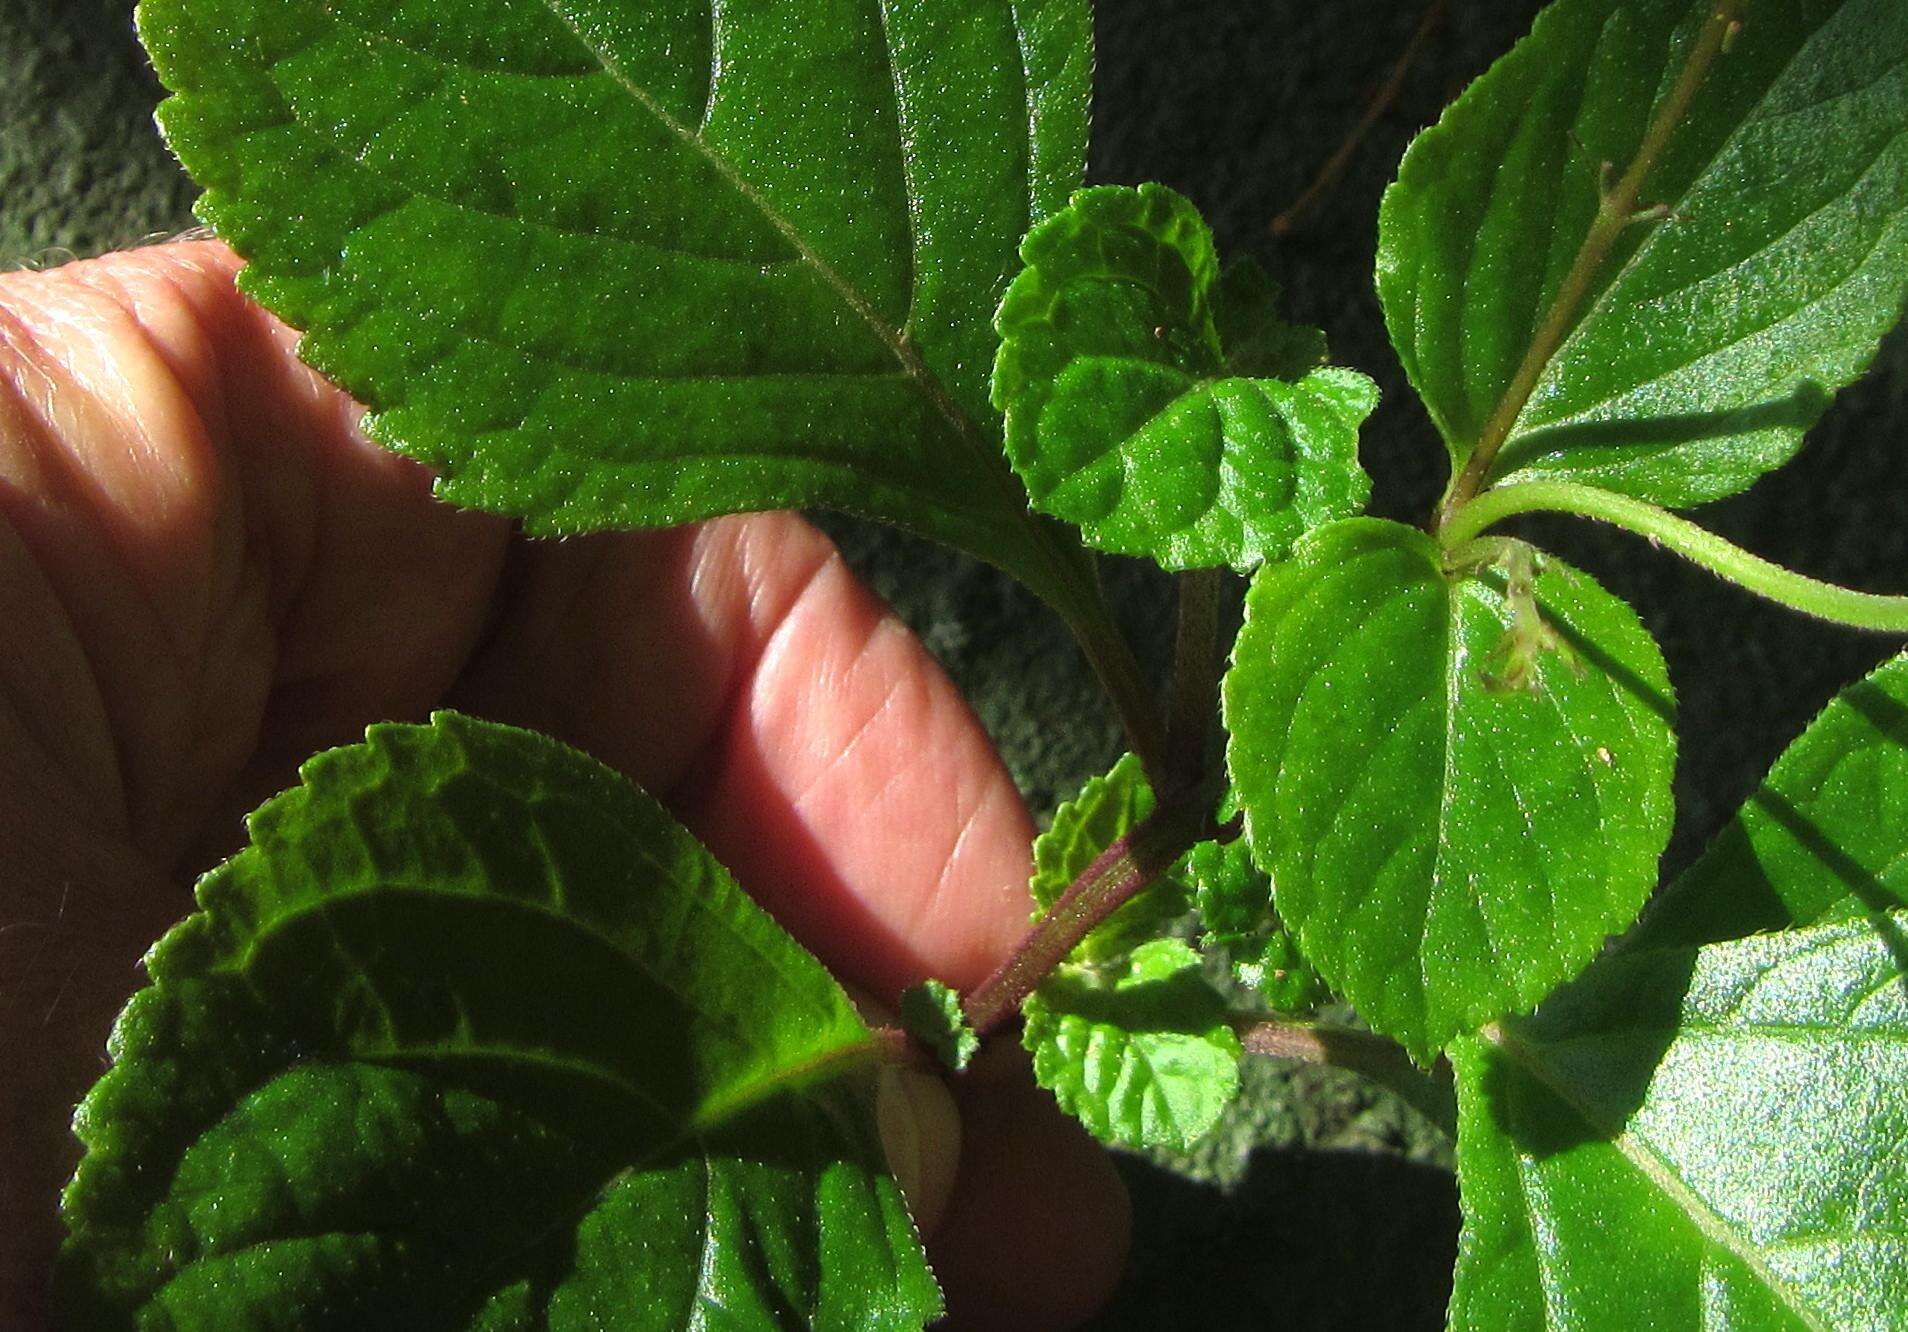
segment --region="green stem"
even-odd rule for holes
[[[1456,1135],[1456,1105],[1449,1066],[1440,1060],[1429,1072],[1418,1068],[1398,1043],[1369,1032],[1335,1025],[1277,1020],[1242,1021],[1239,1031],[1242,1046],[1251,1053],[1343,1068],[1356,1073],[1394,1092],[1453,1140]]]
[[[1178,576],[1178,617],[1172,699],[1167,732],[1166,779],[1175,789],[1196,784],[1203,776],[1207,745],[1216,714],[1221,658],[1218,639],[1219,608],[1223,586],[1222,570],[1191,570]]]
[[[1690,521],[1651,504],[1586,485],[1567,482],[1533,481],[1498,487],[1471,501],[1456,513],[1440,534],[1448,549],[1457,549],[1503,519],[1519,514],[1542,511],[1577,514],[1635,532],[1726,579],[1772,601],[1817,618],[1858,629],[1908,635],[1908,596],[1887,596],[1846,589],[1789,570],[1746,551]]]
[[[1718,0],[1710,18],[1698,36],[1678,80],[1659,107],[1626,171],[1602,196],[1595,219],[1523,359],[1440,506],[1436,526],[1439,530],[1485,486],[1492,466],[1550,362],[1572,329],[1618,239],[1636,221],[1642,188],[1683,120],[1715,60],[1723,53],[1734,29],[1743,0]]]

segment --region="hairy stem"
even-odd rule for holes
[[[1534,481],[1494,488],[1459,510],[1442,535],[1453,550],[1501,520],[1522,513],[1546,511],[1580,515],[1635,532],[1741,587],[1802,613],[1845,626],[1884,633],[1908,634],[1908,596],[1888,596],[1847,589],[1799,574],[1750,553],[1690,521],[1651,504],[1577,483]]]
[[[1465,465],[1441,504],[1436,525],[1440,529],[1483,488],[1492,466],[1550,362],[1574,327],[1615,244],[1636,218],[1643,185],[1656,166],[1718,56],[1722,54],[1738,19],[1743,0],[1717,0],[1712,16],[1698,36],[1675,86],[1659,107],[1626,171],[1601,197],[1597,216],[1512,380],[1486,424]]]
[[[1167,733],[1159,702],[1127,639],[1118,627],[1098,587],[1085,607],[1064,617],[1119,718],[1129,749],[1138,757],[1156,790],[1161,789],[1166,772]]]
[[[1417,1067],[1400,1044],[1369,1032],[1334,1025],[1273,1020],[1258,1020],[1242,1023],[1238,1032],[1244,1049],[1253,1054],[1345,1068],[1393,1091],[1446,1134],[1455,1139],[1456,1127],[1455,1099],[1449,1066],[1441,1060],[1428,1072]]]
[[[1178,577],[1178,619],[1172,701],[1168,723],[1165,780],[1172,791],[1197,784],[1204,775],[1207,743],[1216,712],[1221,661],[1218,637],[1219,608],[1223,584],[1222,570],[1187,571]]]
[[[1212,835],[1213,791],[1204,786],[1161,801],[1154,813],[1109,847],[1069,887],[1023,938],[1011,956],[963,1001],[963,1017],[982,1039],[1013,1017],[1026,997],[1072,952],[1086,934],[1170,869],[1191,847]]]

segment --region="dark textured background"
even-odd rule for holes
[[[1226,254],[1254,253],[1287,285],[1289,314],[1328,329],[1336,359],[1378,377],[1387,398],[1365,434],[1364,460],[1377,481],[1374,512],[1416,521],[1442,483],[1443,450],[1390,353],[1370,282],[1377,200],[1411,134],[1527,28],[1537,0],[1459,0],[1329,202],[1300,231],[1275,243],[1266,224],[1295,198],[1356,119],[1418,23],[1419,4],[1398,0],[1099,0],[1100,70],[1093,176],[1098,181],[1162,180],[1188,193],[1210,216]],[[1122,1302],[1103,1328],[1408,1329],[1440,1325],[1457,1222],[1446,1149],[1410,1114],[1339,1073],[1259,1065],[1251,1070],[1249,1104],[1199,1152],[1178,1161],[1126,1161],[1139,1209],[1135,1257]],[[0,265],[54,262],[185,228],[192,194],[150,127],[154,89],[129,30],[129,0],[0,0]],[[1889,642],[1810,625],[1619,535],[1546,519],[1530,531],[1636,604],[1662,642],[1683,702],[1678,826],[1669,866],[1688,862],[1785,744],[1830,696],[1890,652]],[[833,519],[830,529],[967,688],[1037,808],[1046,808],[1117,755],[1117,737],[1062,630],[1027,597],[992,572],[923,544]],[[1816,576],[1876,590],[1908,590],[1908,336],[1896,335],[1869,380],[1841,398],[1796,465],[1701,516],[1731,539]],[[1138,566],[1119,563],[1109,578],[1136,634],[1163,646],[1171,607],[1169,586]]]

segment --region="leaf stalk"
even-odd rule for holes
[[[1454,1141],[1456,1134],[1456,1104],[1450,1065],[1441,1059],[1428,1071],[1418,1068],[1399,1043],[1369,1032],[1337,1025],[1276,1020],[1243,1020],[1239,1026],[1240,1043],[1249,1053],[1341,1068],[1352,1071],[1397,1094]]]
[[[1221,569],[1187,571],[1178,577],[1178,617],[1172,702],[1169,713],[1165,768],[1165,790],[1177,790],[1196,786],[1204,775],[1207,745],[1216,713],[1222,658],[1219,648],[1219,610],[1224,585]]]
[[[1471,541],[1497,522],[1519,514],[1544,511],[1566,513],[1597,520],[1636,533],[1725,579],[1769,600],[1826,621],[1861,630],[1908,635],[1908,596],[1881,595],[1843,588],[1795,572],[1750,553],[1693,522],[1647,502],[1573,482],[1533,481],[1498,487],[1473,500],[1457,513],[1442,534],[1451,550]]]

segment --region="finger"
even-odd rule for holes
[[[92,757],[87,783],[124,817],[134,844],[164,864],[178,858],[261,745],[292,751],[348,739],[370,719],[416,715],[453,679],[484,620],[507,532],[496,520],[459,514],[430,500],[426,473],[365,443],[348,400],[295,360],[292,334],[234,290],[235,258],[216,243],[165,246],[0,280],[0,516],[65,618],[69,650],[88,665],[85,696],[49,699],[81,734],[102,730],[116,741],[107,755]]]
[[[990,1047],[958,1087],[962,1149],[961,1172],[929,1245],[930,1257],[949,1299],[949,1327],[964,1332],[1014,1332],[1025,1328],[1066,1329],[1082,1323],[1109,1300],[1123,1271],[1131,1237],[1131,1207],[1126,1190],[1107,1154],[1030,1079],[1024,1053],[1010,1044]]]
[[[886,1000],[929,974],[970,987],[998,962],[1026,926],[1031,823],[1004,767],[965,702],[915,636],[855,577],[823,535],[794,515],[778,514],[720,520],[693,530],[568,542],[529,553],[505,626],[479,658],[458,698],[476,710],[551,732],[598,755],[664,797],[764,905],[837,971]]]

